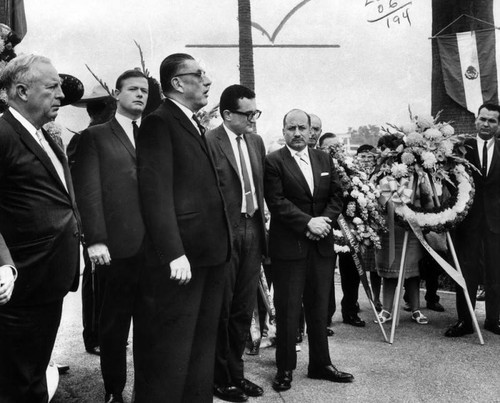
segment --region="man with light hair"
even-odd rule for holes
[[[1,86],[7,90],[9,107],[0,119],[0,402],[5,403],[30,402],[47,402],[48,398],[45,374],[53,348],[61,317],[63,299],[69,290],[75,291],[78,285],[79,265],[80,222],[76,206],[68,165],[63,151],[41,126],[55,119],[64,96],[59,75],[48,59],[42,56],[24,55],[11,60],[1,75]]]

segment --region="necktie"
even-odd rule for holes
[[[298,159],[299,166],[303,174],[306,181],[311,192],[312,195],[313,193],[314,186],[313,183],[312,171],[310,168],[309,162],[308,160],[302,152],[297,152],[296,155]]]
[[[195,114],[194,115],[193,113],[192,118],[196,123],[200,132],[202,137],[204,136],[206,130],[201,124],[201,123]]]
[[[46,140],[40,128],[36,133],[37,137],[39,140],[41,148],[45,151],[52,163],[58,175],[67,190],[67,185],[63,166],[62,164],[48,142]]]
[[[133,135],[135,144],[137,144],[137,140],[139,132],[139,130],[136,120],[132,121],[133,131]]]
[[[481,170],[483,178],[486,178],[487,174],[488,165],[487,146],[487,141],[484,141],[484,143],[482,155],[482,166]]]
[[[250,179],[241,145],[242,135],[237,135],[236,139],[237,141],[239,155],[243,180],[245,197],[246,205],[246,212],[249,216],[253,216],[255,209],[251,187]]]

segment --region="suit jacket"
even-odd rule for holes
[[[230,223],[232,228],[237,228],[240,222],[242,202],[242,187],[241,180],[236,159],[240,156],[235,156],[227,133],[222,124],[215,129],[210,131],[206,134],[206,138],[215,163]],[[263,181],[265,157],[265,148],[261,137],[254,134],[245,134],[244,137],[247,145],[252,172],[252,176],[255,188],[258,205],[258,211],[255,213],[259,215],[262,231],[261,235],[262,243],[262,251],[266,251],[265,230],[265,217],[264,213],[265,209],[264,200]]]
[[[334,256],[332,233],[318,241],[311,241],[306,237],[307,225],[312,217],[325,216],[332,219],[332,227],[343,207],[341,186],[330,155],[318,150],[309,149],[309,153],[314,181],[314,194],[312,194],[302,172],[286,146],[266,156],[264,188],[266,201],[271,214],[269,238],[269,256],[285,260],[292,260],[306,258],[309,248],[316,248],[322,256]]]
[[[61,162],[64,170],[68,191],[64,186],[48,156],[35,139],[7,110],[0,119],[0,233],[19,273],[9,305],[34,305],[53,301],[63,298],[68,291],[77,289],[79,276],[79,259],[80,223],[67,161],[63,151],[45,131],[45,138]],[[0,264],[10,264],[5,250],[0,247]]]
[[[78,205],[82,220],[85,242],[88,246],[98,243],[106,244],[112,258],[127,258],[135,255],[143,244],[145,229],[141,214],[137,179],[136,154],[134,147],[127,135],[117,120],[114,118],[108,122],[90,127],[83,132],[79,141],[72,172]]]
[[[476,230],[481,223],[483,218],[486,218],[486,224],[489,230],[496,234],[500,234],[500,144],[499,140],[495,138],[493,155],[487,177],[485,179],[479,171],[473,170],[472,174],[475,187],[474,201],[466,217],[458,227],[457,230],[470,231]],[[475,138],[466,140],[467,151],[466,156],[467,160],[477,167],[480,172],[481,167],[477,146],[477,142]]]
[[[139,188],[147,234],[146,253],[150,264],[167,265],[173,260],[185,254],[193,267],[212,266],[224,263],[230,257],[230,233],[228,221],[216,170],[205,140],[180,108],[167,98],[158,109],[143,120],[137,144]]]

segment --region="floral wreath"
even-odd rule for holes
[[[401,127],[389,125],[393,130],[382,128],[386,135],[382,137],[382,143],[387,146],[379,159],[376,173],[379,183],[382,205],[391,200],[395,206],[395,212],[400,224],[404,226],[410,220],[417,225],[424,231],[444,232],[452,229],[464,219],[473,201],[475,191],[470,169],[475,169],[464,157],[466,151],[464,143],[466,136],[462,135],[455,135],[453,127],[448,123],[435,123],[440,114],[435,119],[426,116],[412,117],[410,113],[411,124]],[[429,185],[445,185],[451,196],[439,206],[429,207],[417,206],[411,202],[412,191],[409,187],[409,177],[418,180],[418,184]]]
[[[362,250],[372,247],[380,249],[381,247],[379,232],[385,231],[385,221],[377,200],[380,194],[375,185],[369,181],[368,175],[355,165],[353,161],[345,153],[342,144],[338,143],[330,147],[330,154],[334,162],[335,167],[339,177],[345,202],[344,206],[343,215],[349,226],[352,233]],[[334,243],[334,249],[336,253],[346,253],[351,251],[350,246],[342,231],[337,229],[333,229]]]

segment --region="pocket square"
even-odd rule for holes
[[[321,172],[321,176],[327,176],[331,173],[328,172]]]

